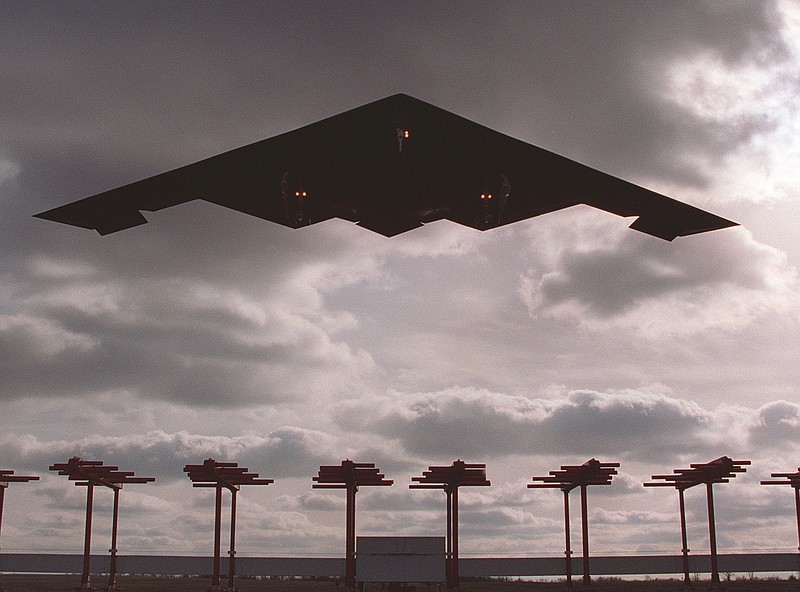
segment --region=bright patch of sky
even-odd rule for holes
[[[0,158],[0,186],[15,179],[18,175],[20,171],[19,165],[13,161]]]
[[[667,78],[669,96],[674,103],[718,130],[720,141],[739,147],[724,157],[724,163],[708,162],[709,167],[717,169],[714,192],[719,201],[738,200],[765,202],[795,198],[800,190],[800,106],[798,99],[800,85],[800,5],[790,1],[778,2],[776,9],[782,24],[779,34],[787,55],[782,55],[770,46],[740,62],[733,63],[722,54],[709,50],[674,63]]]

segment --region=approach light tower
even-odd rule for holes
[[[353,590],[356,584],[355,564],[356,514],[356,494],[360,486],[391,486],[394,482],[393,480],[385,479],[385,475],[381,473],[374,463],[357,463],[345,458],[339,466],[320,466],[318,475],[311,478],[315,483],[311,486],[316,489],[346,489],[346,548],[345,571],[345,585],[347,589]]]
[[[409,485],[409,489],[442,489],[446,493],[447,513],[446,558],[446,576],[448,588],[459,588],[458,506],[458,489],[462,486],[491,486],[491,482],[486,479],[486,465],[482,463],[466,463],[459,459],[448,466],[432,466],[419,477],[412,477],[413,483]]]
[[[215,530],[212,584],[211,590],[215,591],[220,590],[221,568],[221,559],[220,555],[221,533],[222,488],[228,489],[231,493],[230,538],[228,583],[227,590],[231,592],[237,590],[234,586],[235,568],[235,553],[236,497],[241,485],[267,485],[273,483],[273,479],[258,478],[258,473],[251,473],[247,467],[239,467],[237,462],[219,462],[210,457],[201,464],[197,465],[187,464],[184,469],[195,488],[215,488],[216,493],[215,502]]]
[[[114,493],[109,575],[107,590],[117,590],[116,583],[117,535],[119,500],[119,494],[124,484],[140,484],[153,482],[155,477],[135,477],[133,471],[120,471],[118,466],[105,465],[101,460],[86,460],[76,456],[71,458],[65,463],[57,463],[49,467],[49,470],[58,471],[59,475],[66,476],[78,486],[85,486],[87,490],[83,564],[80,586],[77,590],[92,590],[90,583],[90,552],[94,486],[102,486],[112,489]]]
[[[5,491],[8,487],[10,483],[18,483],[39,480],[39,476],[32,476],[14,475],[14,470],[0,469],[0,532],[2,528],[3,509],[4,503]]]
[[[561,466],[560,470],[550,471],[548,476],[535,476],[531,479],[536,482],[528,484],[527,488],[557,488],[562,490],[564,498],[566,576],[568,588],[572,588],[572,580],[569,503],[569,492],[576,488],[580,488],[582,525],[583,563],[583,581],[586,586],[591,584],[589,565],[588,507],[587,494],[587,486],[592,485],[610,485],[613,475],[617,474],[618,462],[601,462],[593,458],[581,465],[571,465]]]
[[[660,481],[643,483],[644,487],[675,487],[679,494],[679,506],[681,526],[684,579],[685,584],[690,584],[688,557],[689,550],[688,546],[685,514],[684,491],[692,487],[702,484],[706,484],[709,529],[711,564],[712,571],[711,576],[713,586],[720,583],[717,553],[715,521],[714,514],[713,491],[712,487],[714,483],[727,483],[739,473],[746,472],[744,466],[752,463],[748,460],[733,460],[727,456],[723,456],[707,463],[692,463],[688,469],[677,469],[670,475],[653,475],[652,478]]]
[[[760,485],[790,485],[794,490],[796,516],[798,532],[798,549],[800,552],[800,466],[796,472],[792,473],[772,473],[771,477],[780,479],[770,480],[762,480]]]

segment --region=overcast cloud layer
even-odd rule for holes
[[[77,454],[157,477],[155,484],[125,488],[120,548],[128,552],[210,552],[212,497],[192,488],[180,469],[208,457],[239,462],[277,482],[240,495],[242,554],[343,554],[343,496],[310,488],[317,467],[347,458],[376,463],[396,485],[359,493],[359,534],[444,534],[443,495],[406,489],[410,478],[436,462],[487,462],[492,488],[463,493],[462,548],[466,554],[560,554],[562,542],[559,494],[526,489],[529,477],[594,457],[623,463],[613,485],[592,495],[592,550],[609,553],[680,551],[675,492],[641,488],[650,475],[725,455],[754,461],[746,474],[718,490],[719,551],[794,550],[791,492],[757,485],[773,471],[793,471],[800,463],[800,325],[798,296],[800,157],[800,6],[795,2],[615,2],[265,3],[120,4],[3,2],[0,6],[0,235],[0,467],[43,475],[42,482],[10,487],[3,527],[2,550],[81,550],[82,493],[46,468]],[[625,228],[631,222],[582,206],[481,234],[443,221],[389,240],[339,220],[295,231],[204,203],[192,203],[149,215],[150,224],[106,237],[32,218],[31,214],[282,132],[401,91],[506,133],[730,218],[743,226],[667,243]],[[688,497],[691,548],[706,548],[701,492]],[[98,494],[96,549],[104,550],[109,500]]]

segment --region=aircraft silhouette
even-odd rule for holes
[[[482,231],[583,203],[625,217],[638,217],[629,227],[666,240],[737,225],[731,221],[625,181],[501,133],[404,94],[397,94],[306,126],[198,162],[37,214],[36,217],[95,230],[102,236],[148,222],[143,214],[200,199],[290,227],[302,227],[338,216],[388,237],[398,234],[444,218]]]

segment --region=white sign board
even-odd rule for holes
[[[445,582],[445,537],[357,537],[356,564],[356,578],[358,582],[416,583]]]

